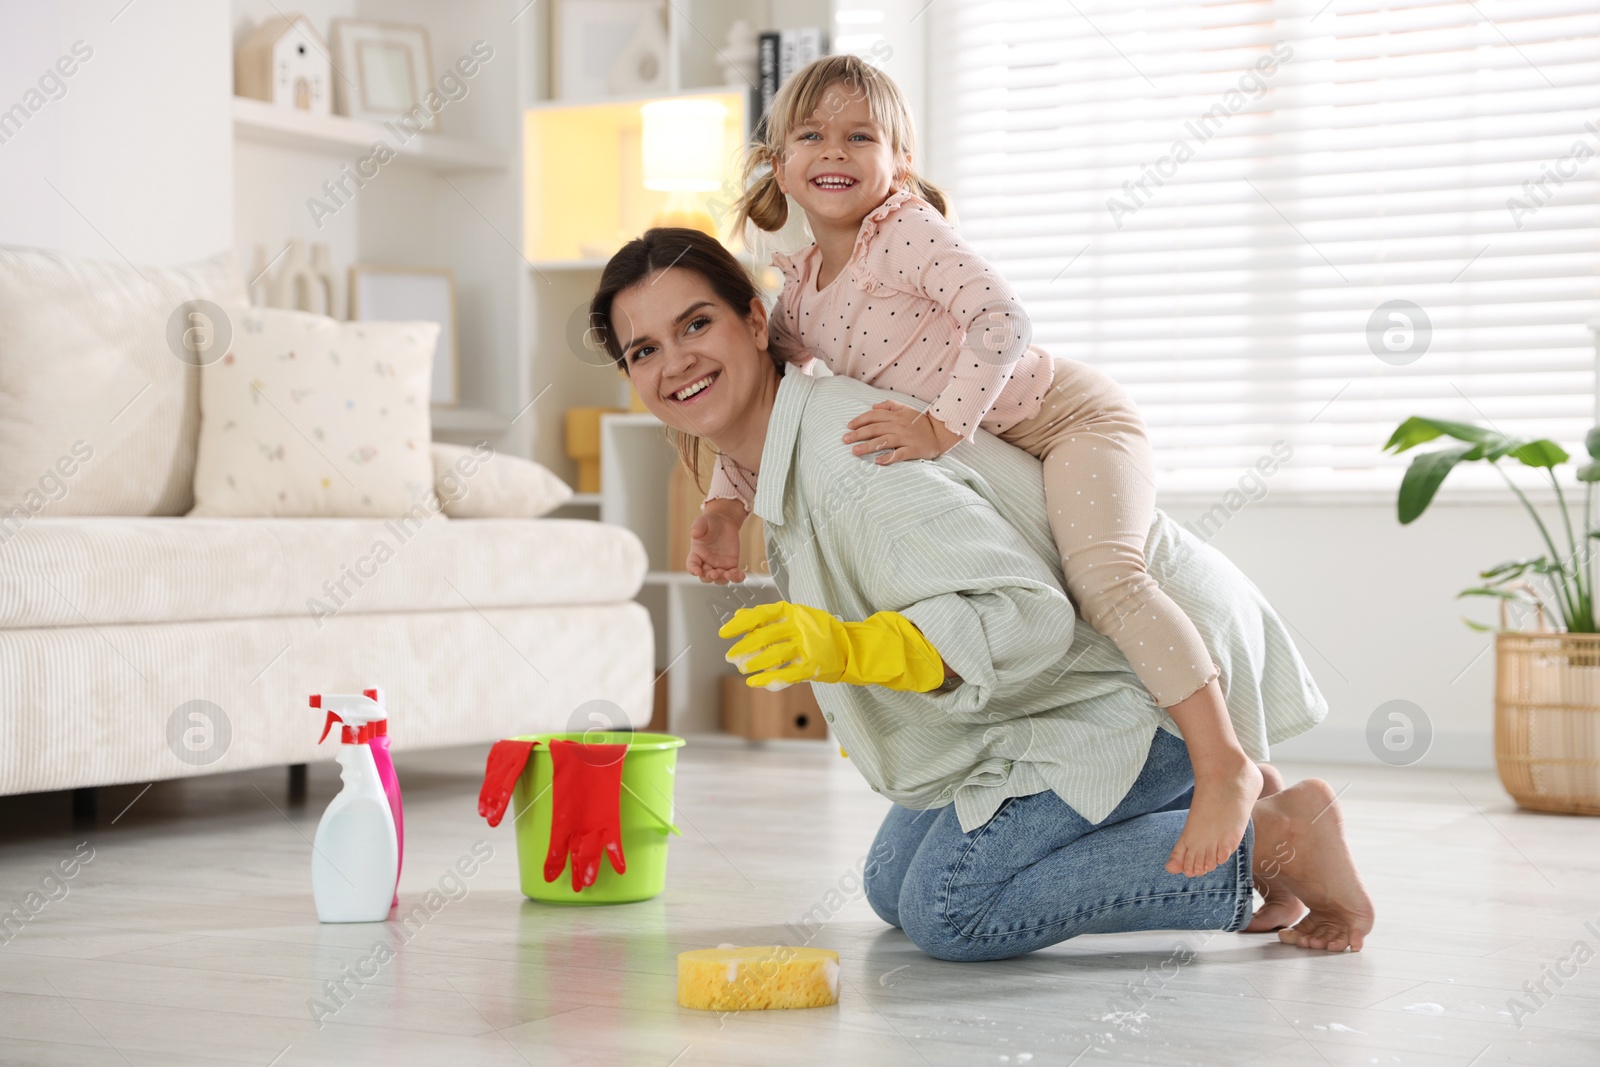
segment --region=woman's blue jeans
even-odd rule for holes
[[[1006,800],[986,825],[963,834],[953,805],[920,811],[894,806],[879,829],[865,874],[865,896],[880,918],[901,929],[927,955],[949,961],[995,960],[1021,955],[1082,934],[1174,929],[1234,931],[1251,918],[1253,825],[1248,825],[1239,849],[1213,871],[1198,878],[1169,874],[1164,867],[1184,824],[1193,789],[1193,773],[1185,743],[1166,730],[1157,730],[1140,776],[1116,809],[1098,825],[1089,823],[1051,791]]]

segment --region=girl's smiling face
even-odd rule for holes
[[[909,158],[897,160],[887,134],[872,118],[864,92],[852,92],[849,82],[836,82],[825,91],[816,110],[791,130],[773,172],[781,190],[795,199],[816,228],[818,223],[853,229],[903,181],[909,167]]]
[[[646,407],[669,427],[716,442],[738,438],[744,420],[756,407],[763,388],[774,388],[775,370],[768,353],[767,315],[759,298],[753,299],[750,308],[736,311],[719,297],[705,278],[695,271],[668,267],[616,295],[610,318],[631,382]]]

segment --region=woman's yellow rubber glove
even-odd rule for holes
[[[730,662],[735,662],[751,687],[808,681],[882,686],[903,691],[924,692],[936,689],[945,681],[940,654],[908,619],[895,611],[878,612],[862,622],[847,623],[819,609],[783,601],[740,609],[718,632],[724,638],[745,634],[726,655]]]

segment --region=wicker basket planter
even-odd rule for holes
[[[1383,449],[1398,454],[1423,444],[1447,438],[1446,448],[1416,455],[1401,480],[1397,516],[1404,526],[1422,516],[1451,470],[1460,464],[1484,462],[1497,468],[1539,532],[1544,555],[1501,563],[1479,573],[1480,585],[1461,591],[1459,597],[1490,597],[1500,604],[1500,626],[1497,638],[1495,753],[1500,780],[1520,807],[1557,813],[1600,815],[1600,632],[1600,601],[1596,594],[1596,541],[1600,541],[1593,496],[1600,481],[1600,424],[1590,428],[1583,441],[1587,459],[1573,473],[1581,492],[1581,508],[1571,508],[1556,469],[1575,458],[1555,440],[1510,437],[1495,428],[1412,415],[1398,427]],[[1560,522],[1547,525],[1536,506],[1501,467],[1501,461],[1544,473],[1554,490]],[[1537,610],[1537,631],[1507,631],[1507,606],[1512,603]],[[1565,629],[1553,631],[1544,620],[1547,610]],[[1565,533],[1565,547],[1557,547],[1560,533]]]
[[[1540,811],[1600,815],[1600,635],[1541,631],[1537,632],[1502,632],[1497,635],[1495,754],[1499,776],[1506,790],[1521,807]]]

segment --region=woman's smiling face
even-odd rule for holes
[[[760,299],[753,299],[749,309],[735,310],[718,296],[708,281],[695,271],[670,267],[617,294],[612,305],[611,324],[633,385],[646,407],[669,427],[716,442],[730,437],[753,408],[764,384],[770,386],[775,369],[766,351],[768,344],[767,315]]]

